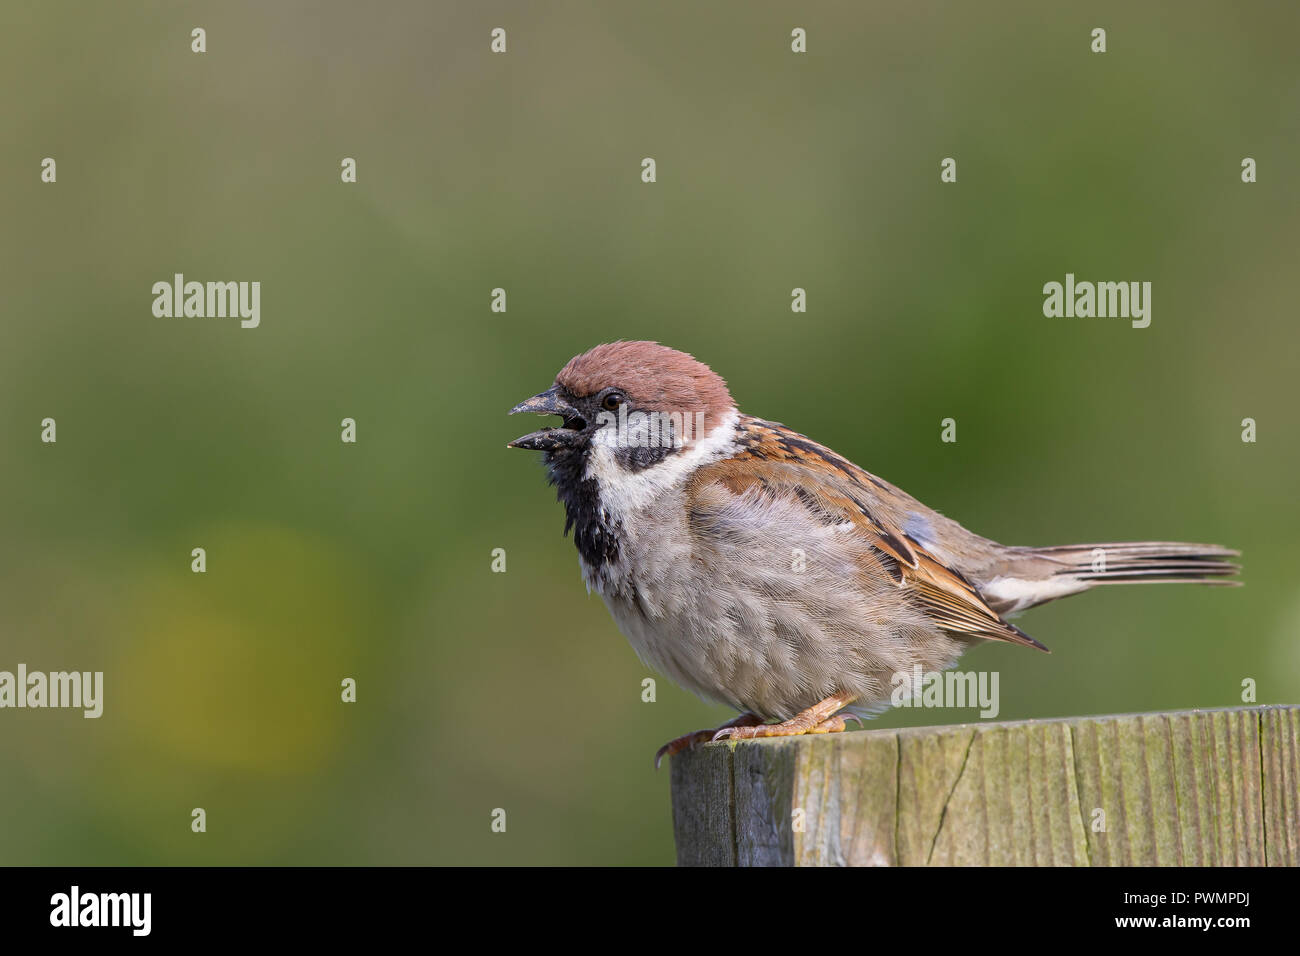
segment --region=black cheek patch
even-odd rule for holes
[[[621,467],[629,471],[638,472],[661,462],[678,450],[670,444],[645,447],[616,447],[614,451],[614,458]]]

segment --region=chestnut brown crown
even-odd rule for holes
[[[724,380],[708,366],[686,353],[649,341],[619,341],[599,345],[571,359],[556,376],[556,383],[576,397],[592,396],[607,388],[617,388],[629,398],[635,407],[643,410],[687,414],[703,413],[705,429],[712,429],[735,406]]]

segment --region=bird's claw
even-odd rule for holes
[[[660,766],[664,756],[673,756],[685,750],[693,749],[697,744],[709,741],[712,730],[704,730],[685,735],[677,738],[661,746],[655,754],[654,765],[657,771]]]
[[[655,756],[655,768],[658,769],[664,756],[673,756],[685,750],[693,749],[697,744],[715,741],[723,737],[736,728],[760,723],[762,719],[746,711],[719,728],[699,731],[679,737],[660,747]]]

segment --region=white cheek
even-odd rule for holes
[[[662,461],[640,471],[628,471],[621,466],[615,456],[615,447],[605,442],[593,442],[584,477],[595,479],[598,483],[602,508],[616,521],[649,507],[666,491],[681,484],[699,467],[724,457],[734,449],[735,433],[740,414],[733,409],[702,439],[668,456]]]

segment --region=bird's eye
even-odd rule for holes
[[[602,407],[608,411],[614,411],[624,403],[625,397],[622,393],[614,391],[605,395],[601,403]]]

